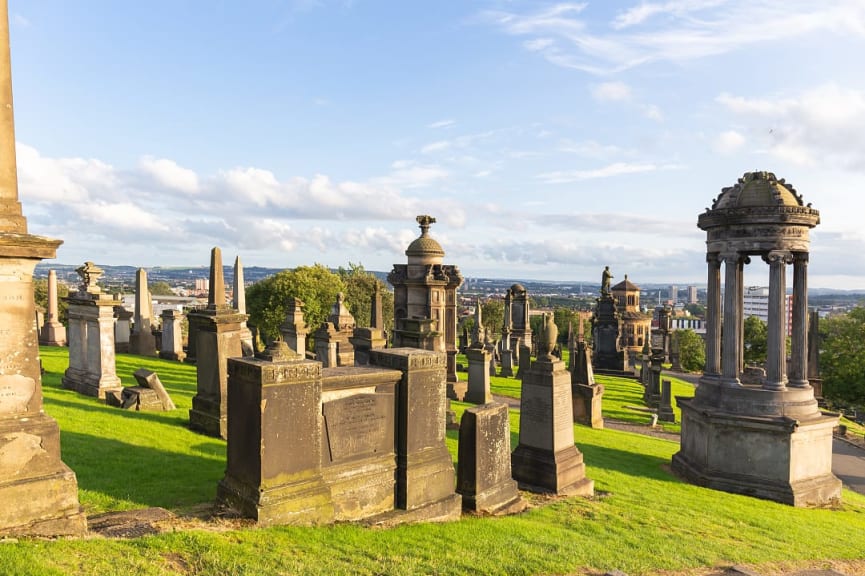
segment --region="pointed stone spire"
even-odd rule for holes
[[[0,0],[0,51],[0,232],[20,234],[27,234],[27,226],[18,197],[17,171],[15,141],[10,49],[8,14],[8,0]]]
[[[370,328],[377,330],[383,330],[384,326],[382,304],[382,298],[378,281],[376,281],[373,295],[371,301],[371,309]]]
[[[147,274],[145,268],[138,268],[136,275],[136,293],[134,315],[135,331],[141,333],[150,332],[152,321],[152,299],[149,291]]]
[[[244,275],[240,257],[237,255],[234,265],[233,296],[233,308],[239,312],[245,314],[246,312]]]
[[[211,252],[211,258],[209,282],[208,309],[213,310],[224,307],[226,303],[225,296],[224,274],[223,269],[221,251],[219,247],[214,247]]]

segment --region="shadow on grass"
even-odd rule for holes
[[[164,507],[169,508],[208,501],[214,497],[218,481],[222,478],[225,468],[224,451],[212,446],[198,445],[193,447],[196,451],[207,455],[182,453],[129,444],[119,440],[75,432],[63,432],[63,460],[78,476],[79,488],[100,494],[110,499],[129,502],[145,507]]]
[[[188,411],[181,408],[168,412],[142,411],[128,410],[116,407],[112,407],[98,403],[94,397],[94,403],[86,403],[79,401],[69,401],[54,397],[44,399],[50,413],[50,406],[60,406],[68,409],[92,412],[136,420],[141,420],[172,425],[178,425],[185,428],[188,423]]]

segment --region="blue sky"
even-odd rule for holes
[[[865,289],[865,134],[865,1],[707,1],[554,3],[516,0],[415,2],[282,0],[221,1],[9,0],[20,192],[31,232],[64,239],[58,262],[147,265],[206,265],[211,246],[220,246],[227,260],[239,253],[246,265],[289,267],[317,262],[332,266],[361,262],[368,269],[389,270],[417,234],[414,216],[425,212],[438,218],[431,231],[466,276],[595,281],[605,265],[636,282],[705,283],[704,237],[695,220],[718,193],[748,170],[769,170],[788,180],[821,212],[822,223],[812,232],[810,286]],[[745,281],[765,285],[768,269],[752,263]]]

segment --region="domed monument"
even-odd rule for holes
[[[698,219],[698,226],[707,233],[707,262],[708,266],[706,364],[694,397],[676,399],[682,411],[681,449],[672,459],[673,470],[690,482],[725,491],[755,496],[798,506],[825,506],[840,500],[841,483],[832,473],[832,432],[839,416],[820,412],[807,376],[807,269],[809,254],[809,231],[819,223],[819,212],[811,207],[792,186],[768,172],[747,172],[734,186],[726,188]],[[769,267],[769,299],[766,377],[760,384],[744,384],[740,379],[743,363],[743,269],[757,256]],[[793,291],[790,370],[787,374],[786,325],[786,266],[793,264]],[[721,263],[725,266],[722,292]]]
[[[416,218],[422,233],[406,248],[407,264],[395,264],[387,279],[394,289],[394,316],[395,326],[393,342],[394,347],[412,347],[444,352],[447,356],[447,376],[449,395],[454,398],[453,383],[459,382],[456,371],[457,290],[464,280],[457,266],[442,264],[445,253],[440,244],[429,235],[429,227],[437,221],[429,215],[420,215]]]

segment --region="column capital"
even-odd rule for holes
[[[792,256],[794,263],[799,264],[807,264],[809,261],[809,252],[793,252]]]
[[[778,263],[789,264],[793,263],[793,254],[788,251],[774,250],[776,251],[771,251],[763,255],[762,258],[765,262],[769,264]]]

